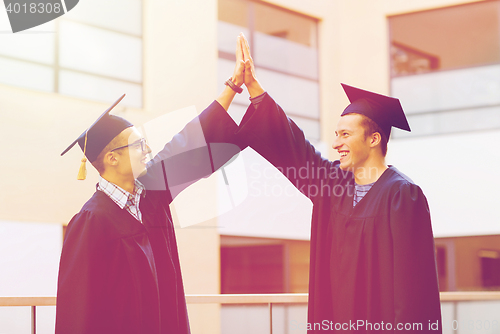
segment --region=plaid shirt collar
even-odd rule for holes
[[[126,209],[135,219],[142,223],[142,215],[139,208],[139,204],[141,196],[144,192],[145,195],[145,188],[143,184],[137,180],[135,180],[134,194],[131,194],[120,187],[108,181],[100,176],[98,186],[97,184],[97,189],[104,192],[108,196],[122,209]]]

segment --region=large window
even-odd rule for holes
[[[126,92],[127,98],[124,104],[135,107],[142,107],[142,0],[86,0],[79,2],[75,8],[60,18],[24,32],[13,34],[1,34],[0,39],[0,83],[47,92],[53,92],[98,101],[109,101]],[[1,13],[0,22],[2,30],[9,30],[8,19],[5,11]]]
[[[394,16],[389,17],[391,40],[392,76],[398,76],[440,70],[447,70],[491,64],[496,64],[500,62],[500,50],[499,1],[482,1],[480,2]]]
[[[482,286],[487,289],[498,290],[500,289],[500,252],[496,250],[480,250],[478,254],[480,260],[481,270],[481,274]]]
[[[262,245],[258,246],[238,247],[221,247],[221,293],[280,293],[287,292],[285,286],[284,250],[282,245]]]
[[[396,137],[436,135],[500,129],[500,1],[493,1],[482,1],[461,5],[393,16],[389,17],[391,48],[391,92],[393,96],[400,98],[406,112],[413,132],[393,131]]]
[[[320,140],[320,120],[318,70],[317,19],[259,2],[243,0],[219,0],[218,5],[219,20],[218,25],[218,48],[219,52],[218,77],[219,82],[226,80],[228,75],[233,72],[235,44],[237,35],[242,32],[248,37],[256,67],[257,74],[265,87],[280,104],[283,108],[305,132],[308,139]],[[249,103],[247,94],[240,94],[235,100],[231,108],[242,116]]]
[[[229,236],[221,236],[221,293],[303,293],[308,291],[310,242],[302,240],[291,240],[264,238]]]

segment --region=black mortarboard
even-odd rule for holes
[[[77,142],[84,153],[90,162],[94,162],[100,153],[112,139],[122,132],[126,128],[133,126],[130,122],[120,117],[109,114],[112,109],[125,97],[124,93],[120,98],[109,107],[104,113],[100,115],[94,123],[89,127],[70,145],[61,153],[61,156],[68,152]],[[85,156],[82,160],[82,165],[77,179],[84,179],[86,171],[84,165],[86,161]]]
[[[341,84],[351,103],[350,105],[346,107],[341,116],[351,113],[357,113],[366,116],[375,122],[379,126],[386,136],[387,140],[389,140],[392,126],[407,131],[411,131],[405,115],[401,105],[399,99],[371,92],[347,85]]]

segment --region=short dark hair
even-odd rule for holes
[[[359,114],[363,117],[360,123],[363,128],[364,128],[365,132],[365,139],[367,138],[374,133],[378,132],[379,133],[381,137],[380,146],[382,155],[385,157],[387,152],[387,144],[388,140],[386,136],[379,126],[371,119],[369,117]]]
[[[113,148],[121,146],[123,143],[123,139],[119,134],[110,141],[99,154],[96,159],[92,162],[91,163],[96,169],[99,173],[100,174],[102,174],[105,170],[104,162],[104,158],[105,154],[113,149]]]

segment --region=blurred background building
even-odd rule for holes
[[[217,97],[234,68],[235,37],[242,31],[249,39],[261,84],[302,128],[324,157],[338,158],[331,148],[337,119],[348,103],[339,82],[400,98],[413,132],[393,130],[387,160],[421,186],[430,204],[437,254],[441,291],[500,290],[500,214],[498,210],[500,119],[500,1],[412,0],[284,0],[262,1],[238,0],[82,0],[71,12],[56,20],[22,33],[11,34],[6,13],[0,10],[0,131],[2,138],[0,168],[0,296],[56,295],[57,272],[64,227],[95,190],[97,174],[90,166],[86,182],[75,181],[82,154],[76,148],[61,158],[59,153],[123,92],[128,95],[114,112],[140,125],[170,112],[192,105],[200,112]],[[245,190],[245,198],[235,209],[197,225],[176,229],[186,294],[307,292],[311,204],[260,156],[245,151],[246,183],[231,183]],[[214,305],[188,305],[193,333],[231,333],[233,324],[227,321],[241,310]],[[0,333],[21,333],[29,327],[29,310],[10,308],[0,310]],[[249,103],[247,93],[239,94],[230,109],[231,116],[239,123]],[[41,332],[53,328],[54,307],[40,308]],[[194,212],[202,199],[191,196]]]

